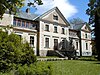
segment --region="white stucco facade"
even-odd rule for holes
[[[41,16],[37,17],[36,18],[35,20],[31,19],[28,19],[19,17],[15,17],[15,15],[4,14],[3,18],[4,19],[0,20],[0,27],[4,27],[8,25],[12,26],[14,27],[8,30],[8,34],[12,34],[10,33],[13,32],[16,34],[21,36],[23,40],[23,42],[27,42],[26,41],[30,44],[30,39],[31,41],[30,37],[34,37],[34,47],[33,45],[29,45],[32,47],[33,47],[33,48],[35,55],[39,54],[41,56],[47,56],[48,51],[58,50],[61,51],[61,50],[64,51],[69,51],[69,46],[70,48],[69,42],[70,44],[70,39],[72,39],[73,40],[74,50],[76,50],[76,55],[78,56],[82,55],[83,56],[91,56],[92,54],[91,37],[91,33],[89,29],[89,27],[84,24],[81,28],[80,30],[70,29],[68,26],[70,25],[62,14],[59,10],[58,8],[54,8],[49,11],[45,13]],[[32,22],[33,23],[37,25],[37,28],[36,29],[27,27],[20,26],[16,25],[15,27],[14,22],[15,19],[17,19],[17,23],[20,19],[22,25],[23,21],[24,21],[26,26],[27,21],[30,26]],[[31,16],[30,15],[26,13],[27,16]]]

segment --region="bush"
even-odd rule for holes
[[[20,64],[21,65],[25,65],[25,64],[29,65],[35,62],[36,60],[36,56],[34,55],[34,51],[33,50],[29,45],[26,41],[26,43],[22,43],[22,42],[19,36],[15,34],[11,34],[9,35],[5,32],[0,31],[0,71],[4,72],[7,71],[11,70],[15,68],[16,68],[16,66]]]
[[[8,72],[4,73],[0,73],[0,75],[51,75],[51,71],[49,66],[47,66],[43,67],[45,66],[40,64],[38,65],[32,64],[30,65],[26,65],[26,64],[22,66],[20,64],[16,70],[13,70],[7,73]]]

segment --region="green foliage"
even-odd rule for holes
[[[95,14],[97,13],[98,16],[100,16],[100,0],[89,0],[88,6],[90,7],[86,10],[86,13],[90,16],[90,20],[89,18],[91,24],[93,24],[95,21]]]
[[[94,39],[91,43],[92,47],[92,53],[93,55],[97,55],[96,45]]]
[[[16,73],[19,75],[50,75],[50,70],[47,66],[39,65],[32,65],[32,64],[29,66],[26,65],[18,67],[18,69]]]
[[[12,12],[15,13],[16,13],[17,9],[19,9],[24,6],[25,1],[24,3],[24,1],[26,0],[0,0],[0,12],[1,10],[0,15],[0,17],[1,19],[6,10],[9,10],[10,15]],[[40,5],[44,4],[42,2],[42,0],[34,0],[32,1],[28,0],[29,2],[28,1],[28,6],[35,6],[35,4]]]
[[[36,60],[36,56],[34,55],[34,51],[33,50],[29,45],[28,43],[22,43],[22,42],[19,36],[15,34],[13,34],[13,33],[9,35],[5,32],[0,31],[0,71],[4,71],[13,69],[14,68],[18,65],[21,64],[22,65],[26,65],[24,64],[30,65],[30,64],[35,62]]]
[[[19,64],[18,69],[14,70],[9,71],[11,72],[2,73],[2,71],[0,75],[51,75],[51,71],[49,67],[48,69],[48,66],[44,66],[43,64],[38,64],[40,65],[35,64],[27,65],[26,64],[22,66],[20,65]]]
[[[87,10],[86,11],[86,12],[89,16],[89,21],[90,25],[92,25],[94,27],[93,32],[95,36],[95,40],[96,48],[98,55],[98,59],[100,62],[100,44],[99,46],[100,40],[100,34],[99,36],[100,30],[100,0],[89,0],[88,6],[89,6]]]

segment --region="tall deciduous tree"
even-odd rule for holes
[[[85,22],[81,19],[79,18],[74,18],[70,20],[69,19],[70,24],[71,24],[75,25],[80,24]]]
[[[89,7],[86,11],[86,12],[89,16],[90,18],[89,19],[89,23],[92,24],[93,28],[94,26],[95,39],[96,47],[98,55],[98,60],[100,60],[100,44],[99,46],[100,42],[100,0],[90,0],[88,4]]]
[[[17,9],[22,7],[23,6],[24,6],[25,1],[24,3],[25,0],[0,0],[0,17],[1,19],[6,10],[9,10],[9,13],[13,13],[12,12],[16,13]],[[32,1],[28,0],[29,2],[28,1],[28,6],[35,6],[35,4],[41,5],[42,3],[43,5],[42,0],[34,0]]]

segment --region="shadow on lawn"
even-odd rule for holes
[[[98,60],[88,59],[78,59],[81,61],[96,61]]]
[[[95,62],[97,63],[93,63],[96,64],[100,64],[100,62]]]
[[[93,57],[82,57],[78,60],[83,61],[98,61],[97,58]]]

